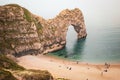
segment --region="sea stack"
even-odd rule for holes
[[[16,4],[10,4],[8,5],[0,6],[0,53],[10,54],[19,55],[34,54],[45,54],[49,52],[55,51],[61,49],[65,46],[66,42],[66,37],[67,31],[69,26],[72,25],[77,33],[79,39],[86,37],[86,35],[87,35],[84,21],[84,17],[81,11],[77,8],[76,8],[72,10],[67,10],[69,9],[64,10],[57,15],[56,17],[52,19],[46,20],[41,17],[35,15],[30,12],[26,9]]]

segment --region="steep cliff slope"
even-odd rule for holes
[[[15,62],[12,60],[8,58],[4,55],[1,55],[0,53],[0,80],[53,80],[53,78],[51,74],[47,71],[35,70],[28,70],[20,66]]]
[[[26,51],[32,50],[36,50],[40,48],[40,44],[38,36],[36,27],[35,22],[36,22],[34,18],[30,12],[26,9],[19,6],[20,5],[12,4],[8,4],[10,5],[1,6],[0,9],[0,53],[15,53],[15,54]],[[41,28],[41,25],[40,26]]]
[[[77,33],[78,33],[78,39],[85,37],[87,36],[84,22],[84,18],[82,12],[77,8],[73,10],[69,10],[67,9],[62,11],[59,15],[52,19],[46,20],[41,17],[34,15],[31,13],[26,9],[18,5],[14,4],[8,4],[10,5],[0,6],[0,53],[12,54],[17,55],[24,55],[30,53],[30,54],[47,53],[53,51],[58,50],[64,47],[66,43],[66,35],[69,25],[72,25]]]

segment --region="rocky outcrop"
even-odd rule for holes
[[[66,42],[66,36],[68,28],[71,24],[73,26],[78,35],[78,39],[85,37],[87,36],[84,22],[84,18],[82,12],[77,8],[76,8],[72,10],[67,10],[69,9],[64,10],[58,15],[54,18],[52,19],[46,20],[41,17],[34,15],[31,13],[26,9],[15,4],[8,4],[10,5],[0,6],[0,53],[23,55],[22,54],[32,53],[46,53],[61,49],[62,48],[65,46]]]
[[[33,16],[27,9],[23,8],[18,5],[12,4],[4,6],[2,6],[0,8],[0,52],[3,53],[8,53],[6,54],[13,53],[18,53],[27,51],[32,50],[36,50],[40,49],[40,43],[36,27],[36,22]]]
[[[38,19],[41,23],[44,28],[43,29],[44,32],[41,34],[46,37],[44,37],[45,42],[44,40],[45,43],[41,45],[44,45],[44,53],[46,53],[56,50],[58,50],[64,47],[66,43],[66,37],[67,31],[69,26],[72,25],[77,33],[78,35],[78,39],[86,37],[87,33],[86,35],[86,30],[84,22],[84,18],[82,12],[77,8],[76,8],[72,10],[65,9],[67,10],[63,10],[59,15],[58,14],[55,18],[47,20],[41,19],[43,20],[39,19],[41,20]],[[40,40],[43,40],[42,36],[41,38],[40,36]]]

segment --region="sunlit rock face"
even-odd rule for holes
[[[66,42],[66,37],[68,28],[71,24],[73,26],[78,35],[78,39],[86,37],[87,34],[84,22],[84,18],[82,12],[77,8],[76,8],[72,10],[67,10],[69,9],[64,10],[58,15],[54,18],[52,19],[46,20],[41,17],[34,15],[24,8],[19,6],[15,4],[9,4],[11,5],[0,6],[0,53],[13,54],[20,54],[20,55],[29,53],[34,54],[43,53],[43,54],[57,50],[61,49],[65,46]]]
[[[19,5],[11,4],[10,5],[2,6],[0,6],[0,53],[10,54],[14,54],[14,53],[16,54],[21,52],[21,53],[31,50],[39,50],[40,46],[40,42],[38,36],[37,30],[35,22],[35,20],[30,12],[24,8],[20,7]]]
[[[77,8],[76,8],[72,10],[67,10],[69,9],[64,10],[58,15],[54,18],[53,19],[45,20],[46,21],[39,20],[43,27],[44,27],[43,30],[44,32],[41,34],[45,36],[45,38],[43,39],[42,37],[42,40],[47,40],[45,41],[47,42],[43,41],[45,42],[44,45],[44,47],[45,45],[44,50],[45,48],[44,53],[52,52],[50,51],[58,50],[64,47],[66,43],[66,39],[67,31],[69,26],[72,25],[77,33],[78,39],[86,37],[87,33],[86,35],[86,30],[85,26],[84,19],[82,12]]]

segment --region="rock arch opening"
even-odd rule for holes
[[[75,31],[73,26],[71,24],[68,28],[68,30],[66,36],[66,46],[71,46],[77,39],[77,32]]]
[[[77,38],[77,33],[74,28],[74,26],[70,25],[68,28],[66,36],[66,46],[65,46],[67,51],[69,54],[73,53],[74,45],[76,44]]]

